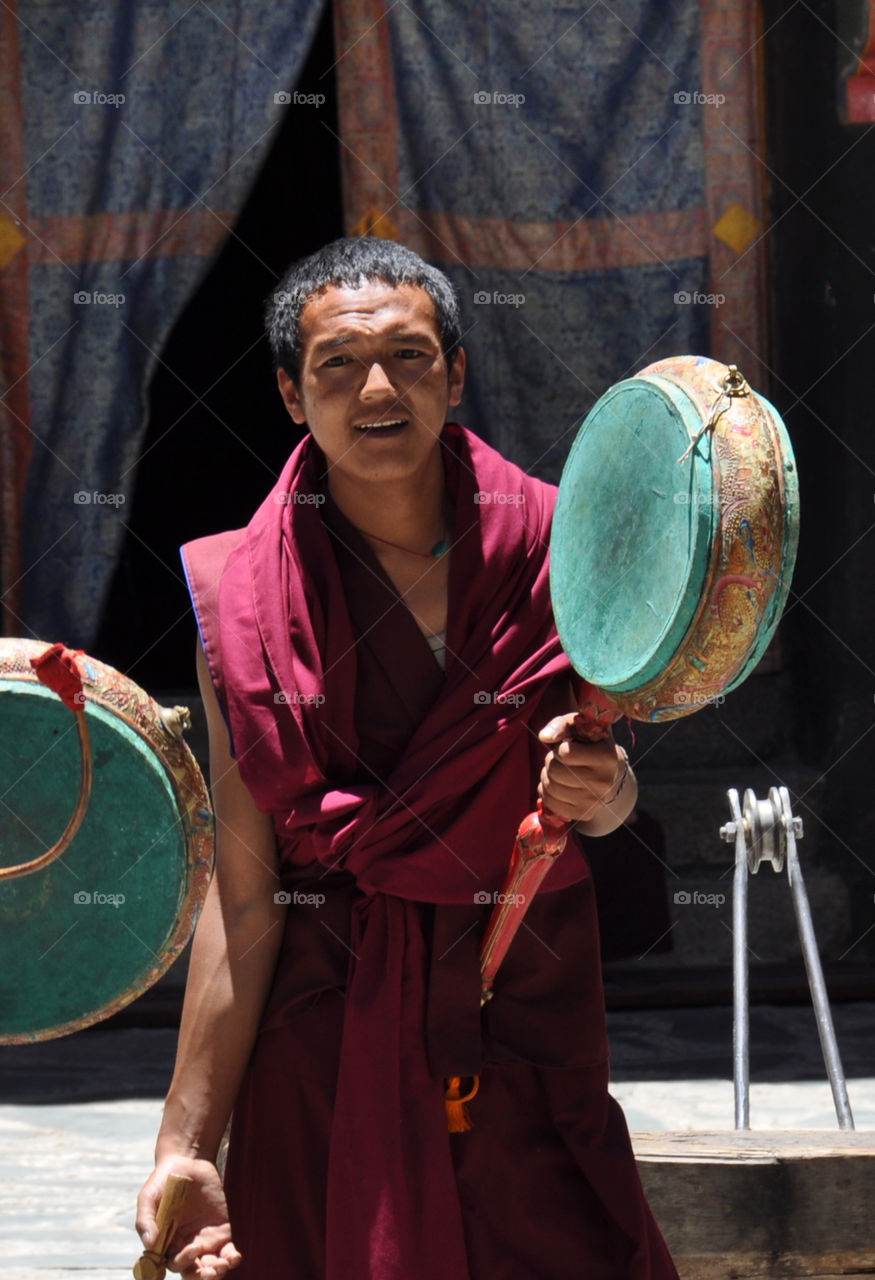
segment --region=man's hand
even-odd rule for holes
[[[167,1177],[171,1173],[192,1177],[194,1181],[182,1218],[168,1250],[168,1269],[181,1273],[185,1280],[219,1280],[240,1263],[242,1257],[233,1244],[227,1208],[222,1183],[215,1165],[206,1160],[172,1156],[160,1161],[138,1196],[136,1227],[146,1250],[152,1246],[156,1235],[156,1213]]]
[[[545,806],[558,816],[575,823],[587,823],[605,814],[606,802],[615,796],[626,766],[625,755],[610,737],[595,743],[580,743],[568,739],[576,712],[553,718],[539,733],[539,741],[557,746],[546,755],[537,792]],[[610,825],[615,826],[626,817],[627,805],[623,802],[622,809]]]

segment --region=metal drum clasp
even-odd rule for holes
[[[744,397],[750,394],[750,387],[736,365],[728,365],[726,373],[717,387],[717,394],[704,421],[697,432],[692,436],[686,450],[677,461],[681,465],[690,455],[703,435],[715,427],[719,417],[729,406],[723,402],[733,398]]]
[[[731,397],[744,396],[750,394],[750,387],[736,365],[728,365],[727,372],[721,383],[721,396],[724,394]]]

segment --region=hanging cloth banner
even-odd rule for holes
[[[641,0],[623,6],[623,20],[602,4],[575,16],[576,6],[531,6],[507,0],[484,6],[431,0],[387,7],[377,0],[346,0],[334,4],[346,230],[401,240],[449,272],[463,296],[465,338],[473,372],[460,416],[465,423],[522,467],[555,482],[578,425],[607,386],[659,358],[693,350],[745,368],[756,386],[769,383],[763,365],[765,331],[764,208],[759,89],[759,7],[737,0],[657,6]]]
[[[131,499],[144,428],[144,394],[166,338],[233,226],[286,111],[323,7],[323,0],[272,0],[248,7],[222,0],[200,5],[97,0],[83,7],[14,0],[0,7],[0,91],[7,106],[0,116],[0,590],[6,634],[62,635],[69,644],[88,647],[96,632],[124,532],[125,504]]]

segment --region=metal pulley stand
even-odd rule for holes
[[[746,790],[742,809],[736,789],[727,792],[732,820],[720,829],[721,839],[735,843],[735,864],[733,890],[733,960],[734,1016],[733,1039],[735,1106],[735,1129],[749,1129],[749,1024],[747,934],[748,874],[756,874],[763,862],[770,862],[776,874],[786,867],[821,1047],[840,1129],[853,1130],[854,1125],[805,887],[795,842],[803,837],[802,819],[793,816],[787,788],[772,787],[767,800],[758,800],[751,789]]]

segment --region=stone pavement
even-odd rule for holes
[[[149,1170],[162,1103],[155,1099],[43,1106],[5,1106],[0,1109],[0,1145],[4,1151],[0,1179],[0,1274],[9,1280],[56,1280],[71,1276],[85,1280],[130,1280],[131,1267],[141,1251],[133,1225],[135,1195]]]
[[[0,1048],[0,1277],[4,1280],[127,1280],[140,1249],[133,1222],[136,1193],[149,1170],[163,1093],[171,1070],[175,1033],[171,1030],[136,1028],[108,1030],[98,1028],[57,1042]],[[732,1086],[728,1077],[727,1010],[690,1009],[610,1014],[615,1083],[611,1089],[624,1106],[630,1130],[712,1130],[732,1128]],[[834,1128],[835,1119],[812,1028],[810,1008],[753,1009],[751,1118],[754,1129]],[[849,1079],[849,1093],[858,1129],[875,1129],[874,1006],[859,1004],[834,1007],[837,1032]]]
[[[0,1192],[2,1276],[11,1280],[129,1280],[131,1265],[139,1255],[139,1243],[133,1228],[134,1198],[148,1170],[161,1106],[159,1099],[117,1101],[66,1105],[0,1107],[0,1143],[4,1152]],[[620,1083],[612,1089],[624,1107],[631,1130],[731,1128],[732,1086],[725,1081],[665,1081]],[[752,1124],[758,1129],[833,1128],[834,1120],[828,1086],[819,1082],[753,1085],[751,1098]],[[875,1078],[850,1081],[849,1090],[858,1128],[875,1128]]]

